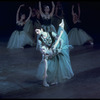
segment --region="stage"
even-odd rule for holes
[[[70,98],[82,98],[80,99],[87,98],[100,98],[100,49],[95,48],[91,46],[85,45],[87,46],[77,46],[72,50],[70,52],[70,56],[72,68],[75,75],[74,76],[72,79],[68,80],[64,83],[51,86],[48,88],[42,86],[42,82],[36,79],[35,75],[37,71],[38,65],[41,60],[41,56],[40,52],[36,51],[35,47],[31,47],[23,49],[15,49],[11,50],[6,48],[7,43],[1,43],[0,46],[0,97],[1,99],[12,98],[20,99],[24,99],[47,98]]]

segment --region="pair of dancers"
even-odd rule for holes
[[[39,37],[37,41],[38,48],[42,54],[42,60],[39,65],[37,72],[37,78],[41,80],[43,80],[43,86],[47,87],[51,86],[48,84],[57,84],[57,83],[65,81],[66,79],[70,79],[74,74],[72,70],[71,65],[69,53],[70,48],[72,48],[71,44],[70,46],[69,44],[68,37],[66,31],[64,29],[64,20],[61,20],[63,21],[59,24],[59,28],[58,33],[52,32],[44,32],[42,28],[41,27],[41,26],[36,28],[36,32]]]

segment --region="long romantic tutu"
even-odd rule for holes
[[[23,29],[25,32],[25,34],[26,32],[28,36],[34,41],[33,34],[34,36],[34,26],[32,22],[32,20],[28,20],[24,26]]]
[[[72,28],[69,32],[68,34],[69,42],[70,45],[82,45],[87,42],[89,41],[93,41],[92,37],[87,34],[84,30],[76,28]]]
[[[7,48],[11,48],[9,49],[16,48],[20,48],[26,45],[27,44],[31,45],[32,47],[33,43],[33,42],[29,36],[23,31],[19,31],[15,30],[12,34],[8,42]]]

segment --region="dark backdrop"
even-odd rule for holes
[[[31,6],[35,5],[33,6],[38,6],[38,3],[33,1],[34,2],[30,1],[26,0],[28,1],[0,1],[0,43],[1,41],[3,42],[7,42],[11,34],[14,30],[15,28],[16,14],[17,8],[18,8],[20,4],[24,3],[29,6],[29,5]],[[81,11],[81,17],[82,23],[84,27],[84,29],[89,35],[93,37],[95,44],[100,44],[100,25],[99,27],[100,21],[100,2],[98,1],[82,1],[81,3],[80,1]],[[70,29],[71,29],[72,23],[71,8],[71,6],[73,2],[71,1],[62,1],[63,6],[65,14],[65,17]]]

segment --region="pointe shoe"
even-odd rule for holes
[[[47,82],[43,82],[43,86],[48,87],[49,87],[49,84]]]
[[[52,82],[51,85],[57,85],[59,83],[57,82]]]
[[[64,20],[62,18],[62,22],[58,25],[61,26],[63,29],[64,27]]]

